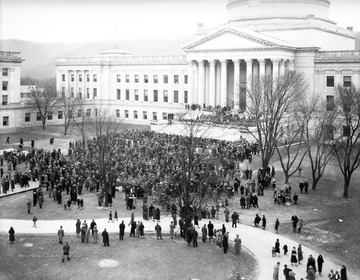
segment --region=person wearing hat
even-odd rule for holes
[[[310,254],[309,259],[308,257],[307,267],[307,271],[310,267],[310,265],[313,269],[315,273],[316,271],[316,262],[314,257]]]
[[[314,267],[310,265],[308,268],[307,275],[306,279],[311,280],[315,280],[315,272]]]

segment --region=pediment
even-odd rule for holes
[[[280,45],[269,40],[264,40],[260,34],[257,35],[256,33],[252,34],[245,33],[232,28],[225,28],[201,38],[187,45],[183,48],[185,52],[188,51],[198,51],[205,50],[203,51],[214,50],[239,49],[255,49],[273,47]]]

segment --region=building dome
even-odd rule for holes
[[[228,22],[244,21],[274,18],[281,18],[289,20],[296,19],[302,19],[312,17],[327,21],[330,21],[329,16],[330,0],[229,0],[227,5],[228,17]]]

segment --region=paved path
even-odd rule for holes
[[[303,246],[304,260],[300,266],[290,266],[290,253],[293,246],[297,248],[298,244],[292,240],[259,228],[238,224],[238,228],[231,228],[231,223],[226,223],[226,228],[230,235],[230,240],[233,240],[238,233],[242,240],[242,245],[248,248],[255,256],[260,268],[260,273],[259,280],[263,280],[272,279],[273,268],[277,261],[281,262],[280,268],[281,274],[285,263],[296,273],[296,279],[305,278],[306,265],[307,259],[311,253],[316,259],[319,254],[311,249]],[[28,220],[0,219],[0,233],[7,233],[11,225],[17,234],[23,233],[36,234],[54,234],[54,239],[57,240],[57,231],[61,224],[65,231],[65,235],[70,234],[75,234],[75,226],[76,220],[38,220],[37,224],[37,228],[33,228],[32,215]],[[129,217],[121,218],[113,223],[108,223],[108,219],[95,219],[100,233],[106,228],[109,233],[117,233],[119,229],[119,223],[124,219],[126,226],[126,233],[129,233]],[[281,247],[285,244],[288,244],[289,251],[288,256],[272,257],[271,250],[277,238],[279,238]],[[340,269],[340,264],[332,262],[327,256],[323,255],[325,260],[323,271],[323,279],[327,279],[327,273],[332,269]],[[171,217],[165,217],[161,219],[162,232],[169,233],[169,226],[171,221]],[[156,223],[152,221],[148,221],[141,219],[145,226],[145,234],[150,231],[155,233],[154,228]],[[208,219],[203,219],[199,222],[200,228],[198,231],[201,237],[201,228],[204,224],[208,224]],[[211,220],[217,229],[221,228],[223,222],[216,220]],[[92,219],[86,217],[80,217],[82,222],[85,218],[89,225]],[[279,279],[284,279],[282,275]],[[202,246],[200,241],[199,246]]]

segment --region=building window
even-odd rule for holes
[[[73,77],[75,77],[74,74],[71,74],[71,82],[75,82],[74,81],[75,78]]]
[[[156,122],[157,118],[157,112],[153,112],[153,120],[155,120]]]
[[[70,88],[71,98],[74,98],[74,87],[72,87]]]
[[[125,118],[129,118],[129,111],[127,110],[125,110]]]
[[[86,114],[86,115],[88,118],[91,114],[91,109],[87,109]]]
[[[158,90],[154,90],[153,93],[153,102],[158,102]]]
[[[158,83],[158,75],[154,75],[153,77],[153,81],[155,84]]]
[[[334,76],[326,76],[326,86],[329,87],[334,87]]]
[[[179,93],[176,89],[174,92],[174,103],[178,103],[179,101]]]
[[[3,126],[9,126],[9,117],[8,116],[4,116],[3,119]]]
[[[77,89],[79,90],[79,99],[82,99],[82,88]]]
[[[168,102],[168,90],[164,90],[163,93],[163,102]]]
[[[79,74],[79,82],[82,82],[82,74]]]
[[[3,106],[8,105],[8,95],[2,95],[2,105],[5,105]]]
[[[97,74],[93,74],[93,82],[97,82]]]
[[[144,83],[148,83],[148,75],[144,75]]]
[[[334,111],[335,107],[334,98],[334,96],[326,96],[326,111]]]
[[[61,90],[62,95],[64,96],[65,94],[65,87],[62,87]]]
[[[130,81],[130,75],[127,74],[125,77],[126,83],[129,83]]]
[[[143,111],[143,119],[145,119],[146,121],[147,117],[147,111]]]
[[[97,98],[97,88],[93,88],[93,99]]]
[[[116,109],[116,117],[119,118],[120,118],[120,110],[118,109]]]
[[[128,89],[126,89],[126,100],[130,100],[130,90]]]
[[[168,118],[168,114],[167,113],[163,113],[162,115],[162,119],[165,120],[169,119]]]
[[[139,82],[139,75],[136,74],[134,78],[136,84],[137,83]]]
[[[8,89],[8,81],[3,81],[2,84],[2,89],[3,91],[7,91]]]
[[[343,79],[343,87],[351,87],[351,76],[344,76]]]
[[[62,74],[62,81],[65,82],[66,80],[66,75],[64,74]]]
[[[325,125],[324,130],[324,135],[325,133],[324,138],[327,140],[333,140],[334,138],[334,129],[333,125]]]
[[[121,90],[119,89],[117,89],[117,100],[121,100]]]
[[[145,89],[144,92],[144,101],[148,101],[148,90]]]
[[[163,83],[166,84],[168,83],[168,75],[164,75],[163,78]]]
[[[41,121],[41,116],[40,112],[37,112],[36,117],[36,121]]]
[[[121,81],[121,76],[119,73],[116,77],[117,83],[120,83]]]
[[[343,99],[343,111],[346,113],[352,112],[351,111],[353,103],[353,100],[351,96],[344,96]]]
[[[179,82],[179,75],[174,75],[174,84],[178,84]]]
[[[86,78],[87,82],[90,82],[90,74],[87,74]]]
[[[9,76],[9,68],[2,68],[2,76],[5,77]]]
[[[90,99],[90,88],[88,88],[86,89],[87,99]]]
[[[184,84],[188,84],[188,75],[184,75]]]
[[[63,111],[58,111],[58,119],[62,119],[63,117]]]
[[[52,112],[50,112],[52,111],[48,112],[47,117],[48,120],[52,120],[53,118]]]
[[[25,122],[30,122],[30,113],[25,113]]]
[[[138,89],[134,89],[134,100],[137,101],[139,100],[139,90]]]
[[[138,119],[138,111],[134,111],[134,119]]]
[[[79,119],[82,115],[82,110],[80,109],[79,108],[77,112],[77,116]]]
[[[184,91],[184,103],[187,104],[188,102],[188,91]]]

